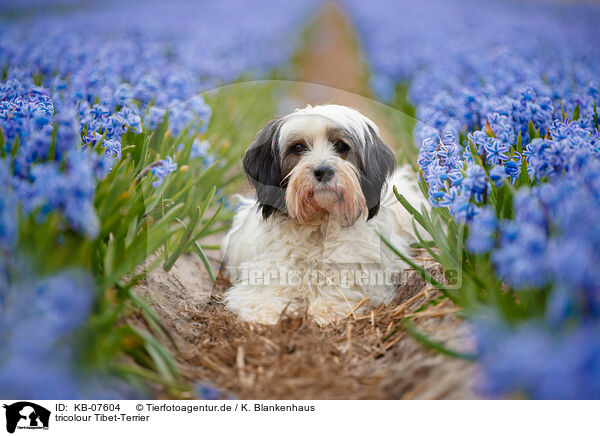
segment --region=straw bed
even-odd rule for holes
[[[461,350],[468,346],[464,325],[455,315],[456,309],[450,301],[443,299],[437,304],[414,313],[427,302],[436,303],[441,295],[426,285],[416,272],[399,291],[396,301],[388,307],[381,306],[362,316],[355,313],[367,300],[360,301],[343,319],[328,327],[319,327],[306,316],[291,318],[284,315],[275,326],[261,326],[238,321],[223,305],[223,293],[229,284],[221,278],[211,292],[205,280],[194,289],[182,288],[179,283],[189,283],[189,279],[176,276],[192,269],[200,261],[190,254],[178,261],[179,266],[169,273],[162,271],[152,273],[145,285],[137,289],[152,305],[178,343],[177,363],[184,378],[191,382],[207,382],[222,391],[223,395],[246,399],[379,399],[402,398],[469,398],[473,396],[470,386],[474,370],[470,363],[436,354],[423,347],[402,327],[401,322],[411,315],[416,327],[436,339]],[[440,267],[428,259],[424,264],[430,273],[440,276]],[[194,298],[188,299],[185,293],[190,293]],[[174,290],[170,283],[180,286]]]

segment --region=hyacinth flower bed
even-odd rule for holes
[[[158,1],[25,0],[0,5],[0,335],[0,391],[5,398],[136,398],[154,396],[220,398],[222,394],[199,379],[196,386],[184,381],[168,348],[170,334],[148,304],[133,291],[155,267],[169,271],[185,252],[200,257],[206,274],[215,280],[209,252],[217,247],[208,238],[226,230],[232,211],[226,200],[240,183],[239,158],[258,128],[279,109],[275,85],[233,91],[219,86],[251,79],[294,77],[289,61],[298,44],[298,34],[321,3],[310,0],[292,3]],[[431,210],[416,210],[397,195],[423,229],[419,246],[442,265],[457,287],[438,281],[414,263],[414,267],[445,296],[459,306],[475,338],[475,352],[466,354],[426,337],[407,318],[405,328],[433,350],[479,362],[478,394],[487,397],[564,398],[600,398],[600,388],[600,182],[598,117],[600,64],[600,7],[593,5],[462,0],[410,2],[339,0],[339,6],[349,15],[371,70],[369,85],[379,99],[411,116],[403,118],[416,141],[413,152],[404,153],[416,168]],[[148,330],[127,322],[132,316],[142,319]]]
[[[172,356],[157,338],[169,339],[151,309],[130,290],[154,267],[169,269],[184,252],[194,252],[201,258],[209,275],[214,278],[201,238],[222,230],[231,213],[223,199],[240,177],[232,168],[254,131],[239,137],[244,121],[257,124],[272,112],[268,94],[247,91],[236,109],[223,108],[216,93],[204,100],[200,92],[243,78],[268,76],[291,56],[299,29],[311,4],[307,2],[263,8],[243,2],[192,4],[183,1],[105,2],[69,1],[43,2],[31,1],[0,5],[0,279],[0,390],[4,398],[127,398],[150,396],[149,383],[163,388],[174,398],[194,391],[179,379]],[[134,328],[124,320],[133,313],[141,313],[152,333]],[[159,257],[149,264],[145,259],[158,251]],[[197,396],[216,395],[199,389]]]
[[[459,271],[462,279],[460,289],[451,289],[422,273],[449,298],[462,307],[462,314],[470,323],[477,345],[473,357],[480,363],[480,393],[487,396],[523,396],[527,398],[600,398],[600,241],[598,237],[600,212],[600,137],[598,119],[600,64],[600,8],[596,5],[513,2],[432,1],[421,2],[343,1],[359,32],[359,39],[372,66],[371,87],[381,98],[415,115],[414,132],[421,186],[432,207],[430,212],[414,210],[399,196],[425,230],[422,243],[447,270]],[[438,350],[456,354],[437,343]]]

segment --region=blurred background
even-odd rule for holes
[[[600,68],[600,8],[596,2],[431,0],[417,2],[381,0],[224,1],[0,0],[0,395],[4,398],[552,398],[600,398],[600,208],[598,115]],[[223,307],[222,296],[228,285],[220,276],[220,243],[235,210],[234,193],[247,192],[239,157],[265,122],[305,104],[334,103],[356,107],[374,120],[401,163],[412,164],[432,211],[410,210],[426,232],[416,246],[413,276],[393,306],[319,330],[308,319],[283,319],[277,327],[253,327],[236,321]],[[444,270],[461,272],[460,289],[446,288]]]

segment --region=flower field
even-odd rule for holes
[[[146,398],[160,394],[175,398],[222,396],[207,380],[183,380],[169,344],[171,336],[147,302],[133,291],[154,268],[169,271],[184,254],[191,253],[202,261],[202,274],[217,279],[210,253],[220,250],[212,240],[228,228],[234,209],[229,199],[243,184],[239,158],[263,123],[281,110],[281,101],[289,96],[277,79],[295,80],[298,61],[295,57],[308,37],[305,30],[323,5],[317,0],[283,2],[230,0],[226,2],[148,1],[24,0],[0,4],[0,367],[0,395],[4,398]],[[397,196],[424,230],[419,247],[448,271],[459,272],[459,286],[451,287],[414,262],[414,267],[442,296],[435,304],[449,299],[476,339],[473,353],[463,353],[424,336],[407,320],[403,327],[433,351],[478,363],[476,393],[484,398],[600,399],[600,132],[597,106],[600,102],[600,6],[570,3],[456,0],[394,1],[339,0],[336,4],[352,25],[369,71],[367,85],[376,99],[410,116],[396,128],[411,133],[415,144],[399,154],[413,164],[432,209],[415,210],[398,192]],[[128,320],[139,317],[147,330]],[[253,80],[257,85],[230,88]]]
[[[159,341],[123,322],[129,312],[140,309],[160,334],[160,328],[145,304],[130,291],[144,277],[131,274],[148,255],[163,247],[162,266],[167,270],[184,251],[196,250],[212,273],[199,239],[221,229],[229,213],[222,208],[225,192],[240,176],[230,170],[255,132],[248,131],[241,141],[232,128],[211,143],[210,125],[220,132],[227,120],[211,121],[212,108],[199,93],[239,78],[265,75],[291,56],[297,34],[294,30],[306,14],[310,3],[271,9],[267,16],[245,2],[217,5],[190,5],[186,2],[109,2],[15,2],[13,7],[4,3],[0,40],[0,174],[2,189],[0,200],[0,388],[3,398],[105,398],[147,396],[147,380],[170,386],[174,395],[185,388],[176,385],[173,359]],[[262,101],[265,111],[251,109],[262,123],[272,110],[265,95],[247,95],[247,109]],[[241,111],[236,116],[250,121],[253,115]],[[230,15],[230,6],[239,11]]]
[[[600,243],[598,239],[600,134],[598,120],[600,65],[600,39],[600,9],[595,5],[452,1],[368,3],[350,0],[349,5],[373,69],[371,83],[378,96],[401,106],[404,94],[415,108],[416,123],[414,133],[423,190],[434,209],[431,213],[414,211],[415,218],[425,227],[439,252],[431,254],[448,269],[461,269],[464,283],[459,291],[443,291],[464,309],[464,315],[472,320],[477,342],[476,356],[483,372],[482,393],[495,396],[517,393],[533,398],[598,398],[600,394]],[[440,231],[440,221],[449,229],[447,235]],[[453,250],[453,244],[463,246],[465,250]]]

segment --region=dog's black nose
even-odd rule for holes
[[[332,179],[334,175],[334,169],[328,166],[320,166],[314,170],[314,175],[317,181],[325,183]]]

